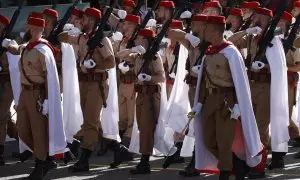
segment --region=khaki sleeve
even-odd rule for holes
[[[189,41],[185,39],[186,32],[183,31],[178,29],[171,29],[173,30],[169,30],[167,34],[170,39],[177,41],[183,45],[187,48],[189,48],[190,43],[189,42]]]
[[[296,48],[296,49],[294,52],[293,50],[291,54],[295,64],[300,63],[300,48]]]
[[[38,53],[38,57],[41,64],[42,69],[45,73],[47,70],[45,59],[45,55],[41,53],[37,50],[35,51]]]
[[[157,59],[152,61],[151,63],[152,75],[151,81],[154,83],[161,83],[165,81],[165,75],[162,59],[160,55],[157,55]]]
[[[81,35],[77,36],[71,36],[67,34],[69,33],[65,31],[61,33],[58,35],[58,38],[59,42],[70,43],[68,44],[78,45],[80,40],[82,36]]]
[[[247,37],[249,37],[245,35],[247,35],[246,31],[241,31],[236,33],[227,39],[229,40],[227,41],[230,41],[236,46],[240,48],[240,49],[247,48]]]
[[[103,57],[99,63],[97,63],[97,69],[104,70],[113,68],[115,65],[115,59],[113,49],[109,39],[107,37],[102,40],[102,42],[103,46],[101,48],[99,47],[96,48],[96,52],[99,53],[100,53],[101,57]]]

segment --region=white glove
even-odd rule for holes
[[[2,66],[0,66],[0,72],[2,72]]]
[[[202,104],[200,103],[196,103],[198,104],[194,105],[193,109],[192,107],[192,112],[195,112],[195,115],[197,115],[201,112],[202,106]]]
[[[122,19],[122,20],[126,18],[127,14],[128,13],[124,10],[118,10],[117,13],[120,19]]]
[[[162,43],[167,43],[167,47],[169,47],[171,44],[171,40],[168,38],[164,37],[162,40]]]
[[[151,81],[152,77],[150,75],[143,73],[139,74],[138,77],[139,81]]]
[[[263,31],[262,30],[260,27],[256,26],[257,27],[254,27],[246,29],[246,32],[249,34],[259,34]]]
[[[47,115],[49,110],[48,103],[48,99],[45,99],[43,103],[43,105],[42,114],[46,116]]]
[[[170,75],[169,73],[169,77],[173,79],[177,78],[176,77],[176,75],[173,71]]]
[[[84,60],[83,62],[83,66],[88,69],[91,69],[95,67],[96,65],[95,61],[91,59],[87,59],[89,60]]]
[[[146,27],[156,27],[157,21],[154,19],[149,19],[146,25]]]
[[[200,39],[197,37],[189,33],[188,32],[185,36],[185,40],[186,38],[191,44],[194,48],[198,46],[200,42]]]
[[[81,34],[81,30],[79,28],[75,27],[72,28],[72,29],[68,31],[68,35],[73,36],[79,36],[77,35]]]
[[[181,12],[180,18],[183,19],[187,19],[191,18],[192,14],[190,11],[187,10],[185,11],[182,13]]]
[[[233,35],[233,32],[229,30],[225,30],[227,31],[224,31],[223,35],[225,39],[227,39]]]
[[[63,30],[64,31],[70,31],[73,27],[74,29],[74,25],[69,23],[68,23],[64,25]]]
[[[141,54],[145,54],[146,52],[145,48],[143,46],[139,45],[138,46],[132,47],[131,50],[136,53]]]
[[[201,65],[197,65],[195,66],[194,67],[193,65],[192,70],[195,74],[199,74],[201,67]]]
[[[259,61],[254,61],[252,64],[252,69],[257,70],[263,69],[265,66],[265,64],[263,62]]]
[[[20,34],[19,34],[22,40],[24,38],[25,32],[20,32]]]
[[[123,38],[123,34],[121,32],[117,31],[118,32],[113,33],[112,37],[113,41],[121,41]]]
[[[10,39],[5,38],[2,42],[2,47],[7,48],[8,48],[8,47],[10,44],[12,40]]]
[[[232,111],[231,112],[231,114],[230,118],[233,119],[238,120],[238,119],[241,115],[240,109],[238,104],[235,104],[233,108],[228,110]]]
[[[126,63],[125,61],[121,61],[123,62],[119,63],[118,68],[120,69],[123,74],[124,74],[130,70],[130,68]]]

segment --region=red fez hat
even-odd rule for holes
[[[0,15],[0,22],[6,25],[10,24],[10,21],[7,17]]]
[[[44,29],[45,25],[45,20],[40,18],[38,18],[30,17],[28,20],[28,24],[31,25],[41,27],[43,27]]]
[[[58,18],[58,12],[56,10],[52,9],[45,9],[42,14],[43,14],[57,18]]]
[[[87,8],[84,12],[84,14],[90,16],[94,17],[98,19],[101,19],[102,18],[101,13],[101,11],[95,8]]]
[[[212,24],[226,24],[226,20],[224,16],[208,16],[207,19],[207,23]]]
[[[72,10],[71,14],[78,17],[82,17],[83,11],[80,10],[75,8],[75,9]]]
[[[175,21],[173,18],[172,23],[170,28],[175,29],[183,29],[184,28],[183,23],[182,21],[176,20]]]
[[[259,8],[256,8],[255,12],[258,14],[265,15],[271,17],[273,17],[273,13],[272,10],[265,8],[257,7]]]
[[[300,1],[295,1],[294,3],[294,7],[300,7]]]
[[[245,8],[254,9],[259,7],[260,5],[260,3],[255,1],[250,2],[244,1],[241,6],[241,8]]]
[[[161,1],[160,4],[160,6],[167,8],[175,8],[175,5],[173,1]]]
[[[242,10],[238,8],[234,8],[230,13],[230,15],[237,16],[243,16],[243,11]]]
[[[136,5],[134,1],[132,0],[127,0],[123,1],[123,6],[126,7],[136,7]]]
[[[203,10],[210,7],[221,7],[221,5],[219,1],[213,1],[209,2],[205,2],[203,6]]]
[[[288,21],[290,23],[291,23],[293,18],[292,14],[289,13],[285,11],[282,15],[281,18],[282,19]]]
[[[31,12],[28,17],[28,18],[32,17],[37,18],[42,18],[42,13],[38,12]]]
[[[139,35],[141,36],[154,38],[156,35],[156,34],[153,30],[149,29],[142,29],[139,31]]]
[[[206,22],[207,20],[207,16],[202,14],[195,14],[192,19],[192,21],[201,21]]]
[[[125,21],[131,22],[136,24],[140,24],[140,16],[138,16],[129,14],[125,17]]]

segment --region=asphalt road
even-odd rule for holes
[[[93,155],[90,162],[91,170],[87,173],[69,173],[67,169],[69,165],[65,165],[61,162],[59,162],[59,168],[48,173],[45,179],[49,180],[52,179],[72,179],[77,180],[90,179],[113,180],[179,180],[186,179],[193,180],[200,179],[211,180],[218,179],[218,176],[214,175],[203,174],[199,177],[189,178],[184,178],[178,175],[178,171],[184,168],[185,164],[181,164],[173,165],[167,170],[163,170],[161,167],[163,161],[162,158],[152,157],[151,162],[152,171],[150,175],[139,175],[135,176],[128,173],[129,169],[134,167],[139,161],[138,157],[133,161],[129,163],[124,164],[123,163],[119,169],[109,169],[109,166],[108,166],[112,159],[112,153],[108,152],[105,156],[101,157],[97,157],[96,154]],[[11,153],[17,150],[17,146],[16,142],[8,142],[5,154],[6,154],[7,162],[7,166],[0,166],[0,180],[22,179],[27,176],[33,170],[34,162],[31,158],[28,162],[22,163],[18,162],[18,160],[11,157]],[[266,179],[279,180],[296,179],[300,179],[300,160],[294,160],[293,155],[297,150],[297,148],[290,148],[290,152],[288,154],[286,158],[286,165],[285,169],[281,170],[275,170],[266,172],[268,175]]]

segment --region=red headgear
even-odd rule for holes
[[[52,9],[45,9],[42,14],[43,14],[56,18],[58,18],[58,12],[56,10]]]
[[[139,35],[146,37],[150,37],[153,38],[157,35],[156,34],[153,30],[149,29],[142,29],[139,31]]]
[[[140,24],[140,16],[138,16],[129,14],[125,17],[125,21],[131,22],[136,24]]]
[[[0,22],[6,25],[10,24],[10,21],[7,17],[0,15]]]
[[[175,5],[173,1],[161,1],[159,5],[166,8],[175,8]]]
[[[226,20],[224,16],[208,16],[207,23],[212,24],[226,24]]]
[[[265,8],[258,7],[260,8],[256,8],[255,12],[258,14],[265,15],[270,17],[274,17],[273,16],[272,10]]]
[[[36,18],[30,17],[28,20],[28,24],[31,25],[40,27],[44,28],[45,26],[45,20],[40,18]]]
[[[101,11],[95,8],[87,8],[84,12],[85,15],[97,18],[97,19],[101,19],[102,18]]]

